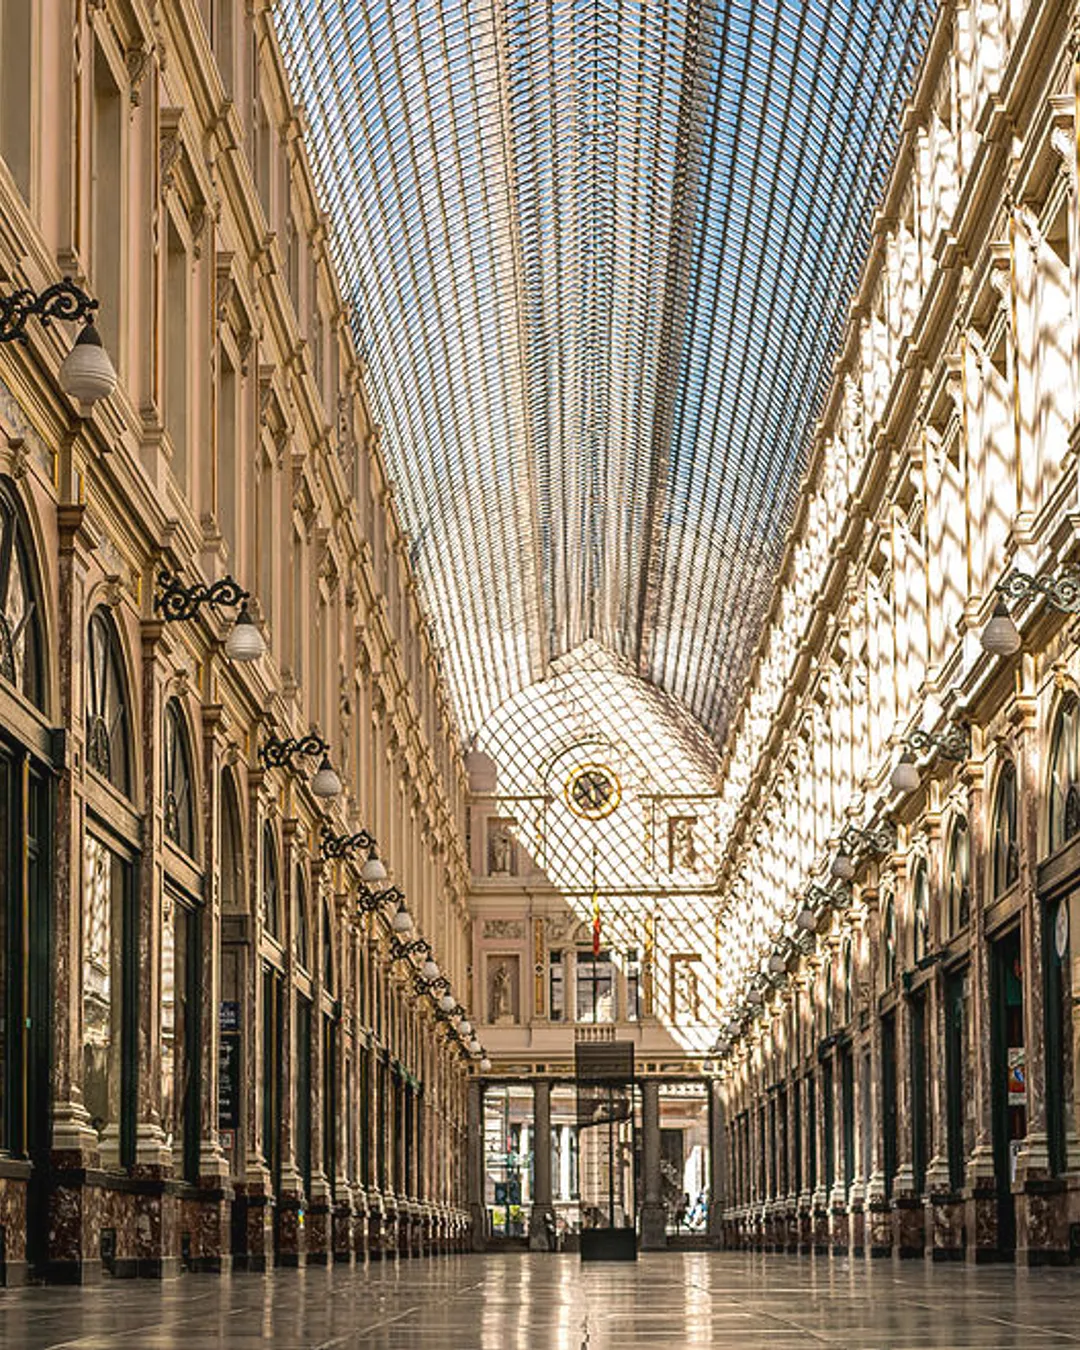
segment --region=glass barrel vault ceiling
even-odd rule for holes
[[[504,702],[552,673],[552,663],[590,641],[608,649],[630,675],[657,684],[721,741],[762,626],[813,422],[895,144],[898,119],[934,15],[930,0],[731,0],[278,0],[275,13],[354,322],[419,573],[467,737],[475,736]]]

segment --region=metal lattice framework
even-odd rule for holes
[[[502,703],[551,673],[552,662],[592,639],[686,706],[714,738],[722,738],[762,626],[821,392],[895,142],[898,117],[933,17],[930,0],[732,0],[576,0],[551,6],[516,0],[280,0],[274,11],[297,99],[306,109],[309,146],[402,500],[415,564],[443,645],[465,735],[474,736]]]

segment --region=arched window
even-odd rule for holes
[[[307,895],[304,873],[301,865],[297,864],[294,875],[295,930],[296,938],[296,956],[299,964],[307,971],[311,971],[311,952]]]
[[[192,765],[189,740],[181,706],[176,698],[170,698],[165,706],[164,725],[164,827],[166,836],[191,858],[195,856],[195,827]]]
[[[930,954],[930,923],[927,869],[925,861],[920,860],[916,866],[913,880],[912,897],[913,943],[913,955],[916,962],[923,960]]]
[[[971,900],[970,873],[970,836],[967,819],[961,815],[954,823],[949,841],[947,880],[947,909],[950,937],[964,928],[970,920]]]
[[[122,658],[115,624],[107,609],[100,607],[91,616],[88,627],[86,730],[86,753],[88,765],[126,796],[131,795],[129,702]]]
[[[324,986],[327,993],[333,993],[334,987],[333,932],[331,910],[328,904],[324,899],[323,906],[323,966],[322,970]]]
[[[1080,831],[1080,702],[1073,696],[1064,701],[1058,712],[1051,743],[1049,794],[1049,846],[1052,853]]]
[[[897,944],[895,902],[891,894],[886,897],[883,911],[882,924],[882,953],[884,983],[887,988],[895,982],[897,971]]]
[[[281,932],[280,915],[280,892],[276,842],[272,825],[268,821],[263,826],[262,849],[262,915],[265,928],[268,934],[279,939]]]
[[[1017,881],[1019,874],[1019,853],[1017,837],[1017,790],[1015,765],[1010,759],[1003,764],[999,777],[995,797],[993,821],[992,862],[992,898],[996,898],[1007,890]]]
[[[845,1025],[851,1021],[854,1009],[853,1000],[853,951],[851,938],[846,938],[843,945],[842,954],[842,997],[843,1001],[842,1012],[842,1021]]]
[[[28,533],[16,500],[5,479],[0,479],[0,678],[10,684],[39,709],[44,707],[44,684],[42,662],[42,614]]]
[[[834,992],[833,969],[832,963],[825,966],[824,977],[824,1033],[827,1037],[832,1033],[834,1021]]]
[[[245,906],[244,883],[243,839],[240,808],[233,774],[227,769],[222,771],[221,792],[221,883],[222,904],[225,909],[237,910]]]

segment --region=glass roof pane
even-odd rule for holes
[[[307,109],[311,150],[343,287],[350,302],[421,582],[433,617],[466,737],[475,737],[505,702],[552,675],[560,658],[594,642],[628,671],[677,699],[721,741],[760,632],[835,341],[867,246],[869,218],[883,187],[900,113],[934,15],[931,0],[728,0],[574,0],[546,6],[527,0],[279,0],[274,12],[297,100]]]

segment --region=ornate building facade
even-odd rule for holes
[[[788,558],[724,770],[726,829],[719,900],[730,961],[721,995],[719,1062],[725,1104],[727,1241],[772,1249],[1065,1262],[1077,1252],[1076,950],[1070,932],[1080,921],[1080,667],[1075,628],[1080,289],[1076,19],[1066,4],[945,4],[938,15],[822,415]]]
[[[27,343],[0,347],[0,801],[0,1220],[4,1279],[17,1282],[30,1267],[55,1279],[247,1266],[448,1250],[464,1238],[467,1040],[422,991],[419,956],[435,960],[464,1017],[470,965],[464,767],[435,648],[419,603],[314,191],[267,4],[229,0],[4,0],[0,7],[0,264],[5,292],[43,289],[69,275],[99,302],[97,328],[120,377],[113,396],[82,410],[62,392],[57,373],[72,330],[29,320]],[[228,578],[244,591],[267,651],[252,661],[231,660],[233,609],[199,593]]]

